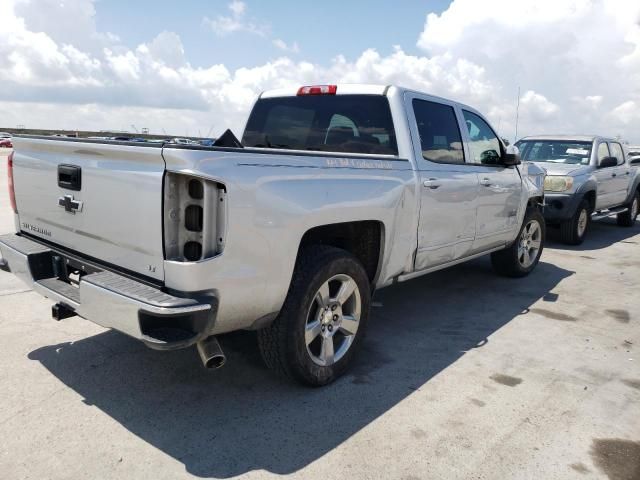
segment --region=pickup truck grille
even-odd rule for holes
[[[168,172],[165,177],[164,188],[164,246],[165,259],[175,261],[192,262],[210,258],[222,253],[224,246],[226,223],[226,192],[224,186],[218,183],[187,175]]]

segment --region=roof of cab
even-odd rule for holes
[[[573,141],[592,142],[597,139],[609,141],[614,141],[614,139],[608,137],[595,135],[570,135],[555,134],[553,135],[535,135],[523,137],[518,141],[527,140],[542,140],[555,141]]]
[[[337,84],[337,88],[336,95],[360,94],[367,95],[384,95],[389,87],[388,85],[366,84]],[[282,97],[297,96],[298,90],[302,85],[295,87],[290,87],[263,91],[259,98],[269,98]]]
[[[475,108],[455,100],[437,96],[429,93],[394,85],[370,84],[357,84],[340,83],[336,84],[331,84],[337,86],[335,95],[387,95],[390,89],[393,89],[401,94],[406,93],[413,93],[427,96],[435,100],[439,100],[459,105],[460,107],[474,112],[480,114]],[[259,97],[259,99],[297,96],[299,88],[311,85],[302,85],[295,87],[289,87],[264,91]],[[326,84],[315,84],[318,86]]]

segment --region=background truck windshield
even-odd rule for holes
[[[398,151],[393,123],[387,98],[383,96],[365,95],[318,95],[259,99],[251,112],[242,141],[244,147],[254,147],[370,154],[397,155]]]
[[[562,141],[532,140],[527,140],[516,143],[520,151],[521,159],[525,161],[546,162],[570,164],[578,164],[589,165],[592,146],[592,142]]]

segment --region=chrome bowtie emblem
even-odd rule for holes
[[[74,214],[78,212],[82,211],[83,202],[78,200],[74,200],[73,195],[65,195],[58,199],[58,205],[63,208],[64,208],[66,212]]]

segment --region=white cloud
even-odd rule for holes
[[[539,0],[535,1],[485,0],[481,2],[474,0],[455,0],[446,11],[439,15],[431,13],[427,17],[425,28],[419,38],[418,45],[427,50],[434,48],[447,47],[463,40],[468,34],[468,29],[472,29],[477,31],[484,30],[485,42],[476,45],[476,49],[485,51],[489,50],[487,43],[494,45],[500,43],[500,37],[494,33],[494,28],[501,29],[505,27],[517,30],[528,30],[537,26],[546,26],[550,24],[563,21],[574,16],[581,16],[590,11],[593,2],[589,0]]]
[[[150,55],[154,58],[163,62],[167,65],[174,67],[179,67],[185,63],[185,53],[183,45],[180,38],[175,32],[163,31],[152,40],[147,46]]]
[[[584,100],[590,107],[597,108],[601,104],[603,100],[603,96],[599,95],[589,95],[584,98]]]
[[[231,10],[235,16],[241,16],[245,13],[246,9],[247,8],[245,3],[241,1],[237,0],[233,0],[228,6],[229,10]]]
[[[94,2],[83,0],[2,0],[0,3],[14,5],[15,14],[24,21],[27,30],[33,32],[44,32],[57,44],[70,44],[92,53],[98,53],[105,47],[111,47],[120,40],[111,32],[98,32],[96,27]],[[3,27],[5,23],[5,16],[1,15]]]
[[[528,90],[520,99],[520,105],[524,112],[532,116],[537,121],[544,121],[549,119],[559,112],[559,107],[555,104],[549,101],[546,97],[531,90]]]
[[[612,120],[616,120],[620,123],[626,125],[630,124],[633,122],[640,122],[640,102],[629,100],[615,107],[611,112],[610,117]],[[639,125],[636,123],[636,127]]]
[[[484,99],[480,98],[476,106],[483,111],[498,113],[507,133],[514,132],[514,105],[519,86],[527,96],[521,104],[519,132],[527,135],[546,131],[591,132],[614,135],[608,114],[617,106],[630,99],[640,100],[640,16],[640,3],[623,0],[520,0],[516,2],[505,0],[455,0],[442,15],[428,15],[417,45],[432,59],[450,57],[483,67],[490,90]],[[637,138],[639,133],[628,127],[621,131],[623,135]]]
[[[140,61],[133,52],[129,51],[120,55],[114,54],[110,49],[105,49],[104,52],[107,63],[119,79],[125,81],[125,82],[139,80],[140,76]]]
[[[301,52],[300,51],[299,45],[295,41],[291,44],[290,45],[281,39],[276,39],[271,43],[279,49],[286,52],[297,53]]]
[[[238,0],[234,0],[228,4],[228,9],[232,12],[231,16],[219,15],[212,19],[208,17],[204,17],[203,22],[212,29],[215,34],[219,36],[225,36],[233,33],[242,32],[264,36],[269,32],[269,27],[265,24],[258,23],[254,21],[247,20],[245,15],[247,10],[247,5],[243,2]]]
[[[366,49],[353,60],[340,55],[324,65],[287,57],[300,48],[277,38],[271,40],[284,56],[261,64],[232,71],[220,63],[196,68],[187,61],[188,56],[178,34],[166,31],[139,45],[122,45],[118,38],[96,31],[92,0],[68,0],[83,14],[78,16],[86,42],[69,37],[33,8],[26,9],[24,0],[5,0],[0,3],[0,84],[0,110],[6,126],[20,123],[28,126],[82,128],[118,128],[132,124],[179,134],[209,129],[212,124],[217,135],[229,126],[238,132],[256,95],[264,89],[315,83],[354,82],[398,84],[468,103],[486,114],[504,136],[513,138],[517,91],[521,86],[519,134],[553,132],[618,134],[640,144],[640,3],[617,0],[542,0],[498,1],[455,0],[442,15],[428,14],[423,32],[415,32],[422,54],[412,55],[398,45],[391,54],[383,55],[374,49]],[[227,4],[229,13],[208,21],[221,35],[241,31],[269,35],[267,27],[258,27],[248,16],[246,4],[237,0]],[[45,7],[55,0],[42,0]]]

